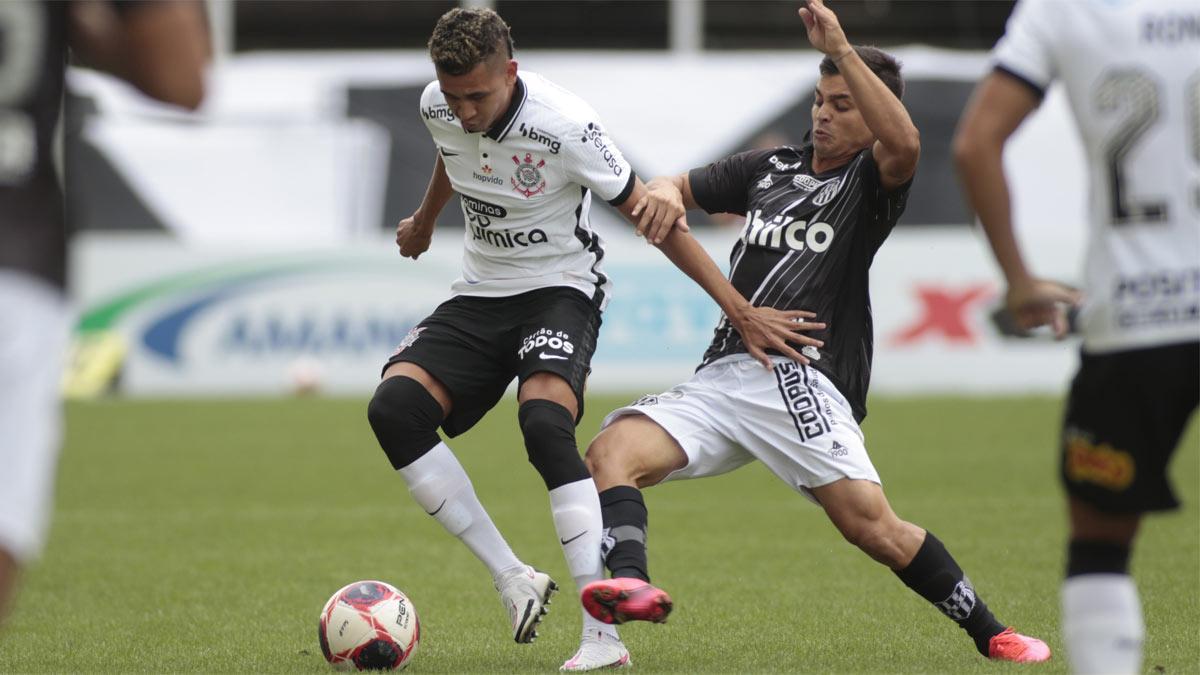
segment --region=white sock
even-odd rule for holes
[[[1144,629],[1138,593],[1131,577],[1123,574],[1087,574],[1067,578],[1062,587],[1062,627],[1070,665],[1073,672],[1079,674],[1125,674],[1140,672]]]
[[[585,585],[604,578],[604,569],[601,554],[601,540],[603,528],[600,503],[593,479],[589,478],[557,487],[549,492],[553,519],[569,570],[576,584],[576,599]],[[617,632],[615,627],[596,620],[581,607],[583,618],[583,631],[586,636],[589,630],[604,632],[616,638]]]
[[[437,520],[447,531],[461,540],[489,570],[494,578],[522,565],[500,533],[477,498],[467,474],[447,445],[440,443],[413,463],[398,470],[405,481],[412,496],[423,509]]]

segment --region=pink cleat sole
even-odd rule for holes
[[[989,643],[989,659],[1022,663],[1031,663],[1047,661],[1051,658],[1051,650],[1044,642],[1036,638],[1025,636],[1015,632],[1010,626],[1002,632],[992,637]]]
[[[581,594],[582,604],[589,614],[598,620],[610,624],[620,624],[633,620],[664,623],[673,608],[673,602],[667,593],[644,581],[633,578],[614,578],[593,582],[585,586]]]

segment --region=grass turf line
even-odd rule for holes
[[[512,644],[506,618],[481,564],[417,508],[377,447],[366,422],[364,401],[310,399],[278,401],[72,403],[58,489],[56,521],[45,560],[30,571],[0,646],[0,672],[328,672],[315,640],[316,616],[330,593],[355,579],[379,578],[403,588],[415,601],[425,637],[410,672],[543,672],[555,670],[577,647],[580,611],[554,534],[543,484],[524,458],[514,402],[507,399],[472,432],[453,442],[483,501],[520,556],[554,575],[563,587],[534,646]],[[843,541],[820,511],[756,464],[726,476],[649,489],[651,574],[675,598],[677,609],[666,626],[630,625],[621,630],[639,672],[1011,672],[1015,667],[982,660],[962,632],[878,565]],[[1058,590],[1063,564],[1065,521],[1053,450],[1061,405],[1048,398],[875,399],[865,428],[869,448],[896,512],[939,535],[1000,619],[1047,640],[1057,656],[1038,672],[1066,672],[1058,619]],[[1195,581],[1200,574],[1200,434],[1193,423],[1173,464],[1173,478],[1185,506],[1177,513],[1148,520],[1133,563],[1149,624],[1145,668],[1177,673],[1200,671],[1200,592]],[[604,412],[631,399],[592,396],[578,437],[590,440]]]

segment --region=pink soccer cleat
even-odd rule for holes
[[[663,624],[674,606],[668,594],[645,581],[634,578],[613,578],[594,582],[585,586],[581,594],[582,604],[589,614],[600,621],[611,624],[621,624],[631,620],[649,621]]]
[[[1002,632],[992,637],[989,642],[988,655],[990,659],[1020,663],[1030,663],[1048,661],[1052,655],[1048,646],[1041,640],[1016,633],[1013,628],[1009,627]]]

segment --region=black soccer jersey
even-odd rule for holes
[[[911,181],[889,192],[881,186],[879,171],[869,148],[839,168],[818,174],[812,172],[812,145],[740,153],[689,172],[689,184],[697,204],[708,212],[746,213],[746,223],[732,251],[730,261],[730,283],[753,304],[783,310],[812,310],[828,328],[811,334],[825,343],[821,350],[806,346],[801,352],[841,390],[859,421],[866,416],[865,400],[870,376],[873,342],[868,273],[873,257],[904,209]],[[722,316],[700,368],[722,357],[747,351],[739,335],[727,319]]]
[[[61,288],[65,277],[66,241],[62,200],[53,160],[53,137],[59,114],[64,74],[66,13],[68,2],[0,2],[0,270],[12,269],[37,276]]]

